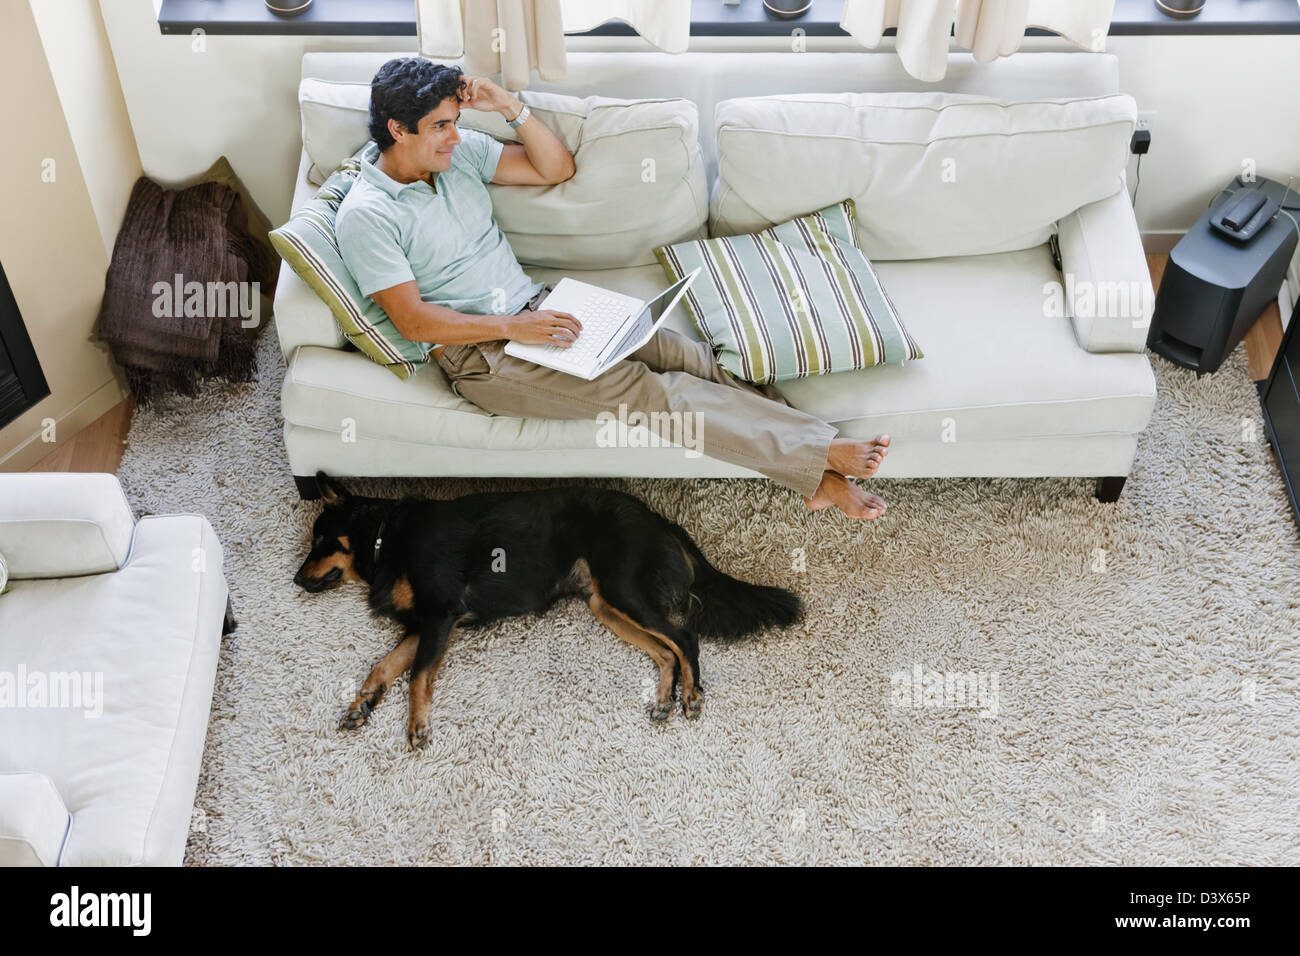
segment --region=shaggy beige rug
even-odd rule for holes
[[[319,505],[299,502],[286,464],[278,406],[283,366],[272,333],[261,337],[258,383],[208,386],[197,399],[137,413],[119,475],[138,511],[205,513],[220,536],[240,627],[224,644],[187,857],[190,864],[579,863],[1293,864],[1300,861],[1300,543],[1240,348],[1217,374],[1200,379],[1152,355],[1161,397],[1118,505],[1097,503],[1088,479],[881,480],[886,517],[863,524],[807,512],[797,495],[764,481],[612,481],[687,528],[718,567],[759,582],[786,584],[804,595],[809,613],[801,627],[730,645],[704,643],[705,712],[698,721],[647,719],[655,669],[646,656],[607,633],[575,599],[539,616],[463,634],[451,646],[433,698],[434,741],[426,753],[409,752],[404,733],[406,686],[401,681],[360,732],[335,729],[346,700],[398,636],[394,626],[368,617],[360,585],[311,597],[291,585]],[[540,483],[445,481],[352,483],[366,494],[417,491],[438,497]]]

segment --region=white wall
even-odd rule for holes
[[[84,114],[112,100],[117,79],[103,47],[97,48],[98,16],[69,17],[55,28],[64,34],[54,42],[61,52],[48,61],[34,9],[26,0],[0,2],[0,87],[7,91],[0,99],[0,121],[8,134],[0,154],[0,178],[7,186],[4,213],[0,218],[0,257],[52,394],[0,431],[0,470],[25,470],[121,401],[126,394],[120,375],[104,347],[89,340],[102,300],[110,248],[120,220],[123,198],[140,171],[123,110],[87,118]],[[66,109],[82,118],[85,127],[74,135]],[[54,420],[53,443],[43,423]],[[64,13],[75,12],[75,3],[66,4]],[[100,166],[87,176],[84,166]]]
[[[1256,162],[1259,175],[1285,182],[1293,175],[1300,189],[1300,36],[1215,37],[1207,36],[1172,37],[1112,37],[1107,49],[1119,57],[1122,89],[1137,98],[1139,110],[1157,112],[1151,152],[1144,158],[1136,212],[1145,233],[1182,235],[1204,211],[1208,203],[1249,158]]]
[[[101,0],[145,172],[160,179],[178,180],[204,170],[219,154],[226,154],[263,209],[277,223],[287,217],[300,146],[295,96],[302,53],[306,50],[414,50],[415,38],[207,37],[204,52],[194,51],[190,37],[161,37],[154,21],[154,0]],[[1144,232],[1185,231],[1211,198],[1239,169],[1243,156],[1255,157],[1262,175],[1300,175],[1300,37],[1112,37],[1109,49],[1120,56],[1123,89],[1137,98],[1140,109],[1159,113],[1152,151],[1143,161],[1138,213]],[[789,48],[784,39],[696,38],[691,49]],[[569,38],[571,46],[592,49],[602,45],[645,49],[638,39]],[[858,49],[851,38],[809,38],[808,49]],[[1025,48],[1074,49],[1061,40],[1030,38]]]
[[[276,225],[287,217],[301,146],[297,107],[297,90],[303,53],[307,50],[415,50],[415,37],[347,38],[240,36],[162,36],[156,23],[155,0],[99,0],[146,175],[165,185],[202,173],[220,156],[225,154],[259,206]]]
[[[79,158],[106,251],[110,256],[133,186],[143,168],[133,136],[115,64],[96,0],[30,0],[32,11],[70,133]]]

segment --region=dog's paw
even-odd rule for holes
[[[364,725],[368,721],[368,717],[375,708],[385,689],[381,686],[378,690],[369,692],[359,692],[339,722],[339,729],[354,729]]]
[[[651,705],[650,714],[651,719],[655,721],[664,721],[668,719],[673,709],[673,705],[671,699],[664,702],[657,702]]]
[[[698,718],[702,712],[703,700],[703,695],[697,691],[693,694],[683,694],[683,710],[686,717],[691,719]]]
[[[408,725],[408,742],[412,750],[421,750],[428,747],[432,735],[427,722],[417,725]]]
[[[368,700],[357,699],[339,721],[339,729],[349,730],[364,726],[373,708]]]

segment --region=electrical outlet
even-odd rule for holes
[[[1139,112],[1137,116],[1135,130],[1152,132],[1157,115],[1155,111],[1149,112]]]

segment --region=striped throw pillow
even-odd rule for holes
[[[735,377],[759,384],[904,362],[924,355],[905,327],[857,241],[852,199],[752,234],[687,241],[654,249],[672,282],[699,267],[703,268],[682,302],[700,334],[713,345],[720,364]]]
[[[329,307],[336,321],[349,341],[365,355],[403,379],[407,379],[427,362],[428,348],[403,337],[383,310],[372,299],[363,295],[342,259],[334,229],[335,219],[339,206],[360,175],[359,156],[371,162],[378,158],[378,149],[373,140],[329,176],[314,198],[303,204],[287,223],[270,233],[271,242],[280,255]]]

